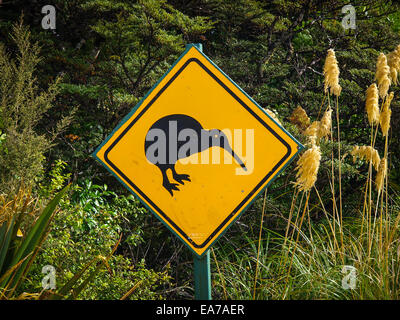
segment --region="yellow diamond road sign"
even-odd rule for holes
[[[200,257],[239,216],[257,196],[297,154],[303,146],[275,121],[194,45],[188,45],[186,50],[171,68],[96,150],[93,154],[171,230]]]

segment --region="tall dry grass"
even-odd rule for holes
[[[290,211],[285,214],[286,229],[283,235],[263,229],[267,191],[264,195],[258,240],[247,239],[248,243],[241,249],[247,251],[245,256],[239,254],[237,249],[228,254],[225,248],[213,251],[214,260],[219,262],[218,272],[215,276],[215,283],[223,288],[224,298],[242,299],[400,299],[400,213],[397,205],[393,205],[397,196],[389,187],[389,171],[390,166],[389,133],[392,112],[390,106],[395,96],[393,92],[389,92],[391,83],[397,83],[397,73],[400,69],[400,45],[387,57],[382,53],[378,56],[375,82],[366,89],[365,114],[370,126],[369,145],[354,146],[352,150],[343,155],[340,128],[340,105],[339,64],[332,48],[328,52],[324,68],[324,97],[320,108],[324,111],[319,119],[312,121],[303,108],[297,107],[289,120],[303,132],[308,147],[297,161],[297,172]],[[342,196],[342,168],[345,162],[351,162],[351,155],[354,160],[366,163],[366,183],[360,187],[360,207],[357,216],[349,216],[345,211],[348,206]],[[320,163],[322,158],[331,159],[330,182],[322,188],[316,185]],[[352,289],[345,286],[347,267],[354,268],[356,277],[355,285]],[[338,149],[325,154],[321,151],[322,140],[328,140]],[[324,217],[321,223],[313,223],[311,216],[313,210],[318,210]],[[329,191],[332,205],[328,207],[321,195]],[[383,139],[383,150],[376,147],[377,139]],[[309,203],[315,198],[318,203]]]
[[[311,141],[311,146],[298,160],[297,186],[300,196],[306,200],[298,209],[296,221],[291,221],[292,211],[289,215],[286,234],[290,237],[284,240],[285,259],[282,264],[289,270],[286,282],[288,286],[293,280],[293,267],[298,271],[301,266],[313,271],[313,277],[317,274],[316,270],[325,275],[328,269],[348,265],[353,266],[357,272],[358,288],[349,291],[345,296],[352,298],[365,299],[381,298],[394,299],[399,298],[399,262],[400,249],[398,241],[400,213],[391,209],[389,205],[390,192],[388,182],[389,155],[388,133],[390,126],[391,111],[390,105],[395,93],[389,91],[391,83],[398,80],[391,78],[400,65],[392,63],[390,68],[385,54],[381,53],[377,59],[375,81],[366,91],[366,116],[371,127],[370,134],[370,146],[354,146],[351,154],[354,160],[358,159],[368,164],[368,173],[362,198],[363,208],[358,218],[351,218],[344,222],[342,196],[342,162],[340,134],[339,83],[339,70],[334,51],[329,49],[324,68],[327,110],[321,120],[317,121],[305,130]],[[337,146],[337,170],[333,165],[333,150],[331,155],[332,161],[330,188],[332,197],[332,215],[326,208],[315,184],[320,156],[310,157],[309,153],[315,153],[319,140],[327,135],[317,133],[321,131],[325,132],[331,128],[331,103],[336,110]],[[325,216],[327,228],[323,232],[315,230],[310,220],[310,212],[308,200],[312,192],[316,194],[319,201],[320,208]],[[378,138],[384,139],[384,150],[376,150],[376,142]],[[399,46],[391,56],[391,62],[400,53]],[[288,297],[289,288],[283,293],[282,298]],[[344,296],[332,292],[332,298]],[[328,287],[326,287],[327,293],[326,298],[330,297]],[[329,138],[334,139],[333,130]],[[380,128],[382,136],[377,136]],[[339,191],[335,193],[335,184]],[[315,280],[309,278],[310,283]],[[333,100],[330,93],[334,95]]]

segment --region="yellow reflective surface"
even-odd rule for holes
[[[192,47],[146,98],[133,114],[112,136],[95,155],[133,191],[179,236],[199,255],[203,253],[293,156],[298,150],[298,144],[283,130],[277,125],[239,89],[205,58],[196,48]],[[218,147],[213,147],[177,161],[175,168],[178,174],[188,174],[191,181],[186,181],[178,186],[179,191],[173,190],[173,196],[162,186],[163,178],[159,168],[147,160],[144,145],[147,132],[156,121],[171,114],[184,114],[197,120],[205,130],[216,129],[222,130],[226,135],[232,148],[244,162],[248,170],[244,171],[228,152]],[[171,171],[167,171],[169,180],[174,183]]]

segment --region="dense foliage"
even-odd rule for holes
[[[117,0],[51,0],[57,11],[56,30],[43,29],[41,8],[50,1],[40,0],[30,1],[17,0],[0,4],[0,193],[10,194],[23,182],[33,188],[33,193],[43,201],[50,199],[68,182],[73,182],[68,199],[62,200],[50,232],[20,291],[40,292],[43,264],[55,265],[60,285],[67,282],[94,257],[107,255],[122,233],[122,240],[108,264],[78,297],[92,299],[119,299],[134,286],[129,298],[190,298],[193,294],[190,252],[104,169],[90,155],[93,151],[167,70],[184,49],[186,43],[203,43],[204,53],[263,107],[273,110],[286,128],[299,140],[307,143],[300,129],[290,122],[290,116],[299,104],[306,110],[312,121],[320,119],[324,99],[323,66],[327,50],[334,48],[340,67],[340,132],[342,156],[350,152],[353,145],[369,144],[370,130],[365,112],[365,90],[374,81],[376,60],[380,52],[389,53],[400,43],[400,6],[394,1],[353,0],[356,11],[356,29],[342,28],[342,8],[349,1],[293,0],[262,1],[258,0]],[[303,268],[301,252],[296,252],[294,274],[307,284],[313,276],[316,283],[303,291],[296,284],[288,294],[280,283],[280,268],[274,260],[274,248],[282,246],[288,214],[291,210],[295,173],[293,164],[268,189],[266,204],[260,197],[216,245],[213,266],[214,296],[222,298],[249,298],[253,296],[252,287],[261,213],[268,240],[263,241],[259,298],[350,298],[348,294],[329,290],[318,293],[322,279],[316,279],[322,267],[308,274]],[[316,187],[321,191],[310,195],[310,232],[317,242],[322,245],[328,218],[318,204],[321,197],[330,215],[332,206],[332,190],[328,188],[332,172],[337,170],[338,139],[321,141],[321,152],[329,156],[322,159]],[[341,186],[335,184],[333,194],[343,194],[343,211],[346,218],[359,219],[360,197],[367,172],[361,162],[353,163],[350,156],[343,161]],[[391,84],[395,95],[389,141],[389,182],[391,190],[390,207],[396,210],[400,180],[400,133],[398,86]],[[328,264],[327,273],[337,280],[341,277],[340,269],[322,254],[315,258],[315,265]],[[379,132],[376,147],[382,150],[385,143]],[[352,230],[357,220],[351,220],[347,227]],[[371,293],[356,298],[380,296]],[[333,122],[333,133],[337,128],[337,122]]]

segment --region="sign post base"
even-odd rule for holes
[[[194,256],[194,265],[195,299],[198,300],[211,300],[211,283],[210,260],[210,251],[208,250],[202,257]]]

